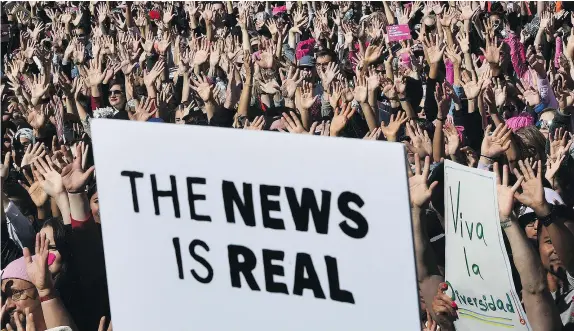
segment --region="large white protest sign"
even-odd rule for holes
[[[114,330],[263,330],[267,331],[368,330],[420,330],[414,256],[404,149],[401,144],[267,132],[109,120],[94,120],[92,128],[106,262]]]
[[[511,328],[518,330],[531,330],[514,286],[509,262],[501,230],[499,218],[495,175],[490,172],[470,168],[447,160],[445,164],[445,206],[446,246],[446,280],[449,286],[447,293],[457,303],[459,319],[455,323],[457,330],[501,330]]]

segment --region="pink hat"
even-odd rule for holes
[[[530,114],[526,113],[522,113],[519,115],[511,118],[506,121],[507,126],[511,128],[513,132],[514,132],[519,129],[524,127],[533,125],[534,123],[534,119]]]
[[[19,279],[31,282],[30,278],[28,276],[26,269],[26,263],[23,256],[11,262],[2,272],[1,280],[10,279]]]
[[[285,6],[277,6],[279,7],[274,7],[272,11],[273,16],[274,15],[278,15],[276,14],[282,13],[287,11],[287,7]]]
[[[409,54],[405,52],[405,53],[400,54],[400,60],[401,58],[400,65],[410,69],[412,69],[411,58],[410,54]]]

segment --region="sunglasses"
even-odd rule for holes
[[[120,90],[110,90],[109,92],[110,96],[113,95],[122,95],[123,92]]]
[[[547,129],[552,125],[552,121],[548,121],[544,120],[541,119],[536,122],[536,127],[539,129]]]

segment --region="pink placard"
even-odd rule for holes
[[[390,42],[403,40],[412,39],[410,32],[409,26],[406,24],[402,24],[400,25],[391,25],[386,27],[388,36],[388,38]]]

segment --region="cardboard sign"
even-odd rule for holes
[[[408,24],[401,24],[399,25],[390,25],[386,27],[389,42],[399,41],[404,40],[412,39],[410,31]]]
[[[517,330],[531,330],[514,286],[509,262],[501,230],[499,218],[495,173],[470,168],[447,160],[445,164],[445,216],[446,238],[446,278],[449,288],[446,293],[457,302],[459,319],[455,323],[457,330],[506,330],[510,328]]]
[[[110,299],[114,328],[121,330],[271,330],[275,331],[360,330],[420,330],[419,308],[404,149],[401,144],[349,139],[208,127],[96,119],[92,123],[95,158]],[[356,161],[369,154],[371,167]]]

